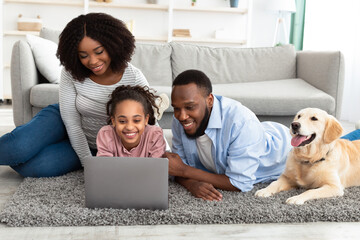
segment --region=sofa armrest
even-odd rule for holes
[[[11,84],[12,92],[13,110],[14,122],[16,126],[22,125],[31,120],[32,116],[32,107],[30,103],[30,91],[32,87],[38,84],[38,75],[36,67],[31,48],[27,42],[23,40],[20,40],[15,43],[12,50],[11,65]]]
[[[329,114],[334,114],[338,118],[340,117],[343,93],[344,83],[344,57],[342,53],[338,51],[299,51],[296,58],[297,64],[297,78],[301,78],[310,84],[319,89],[334,97],[336,106],[335,107],[335,112]]]

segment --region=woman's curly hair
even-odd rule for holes
[[[148,123],[153,126],[156,122],[154,112],[155,108],[159,115],[159,109],[156,103],[156,99],[160,97],[155,95],[151,92],[149,87],[145,86],[144,87],[138,86],[123,85],[118,87],[114,90],[110,96],[110,100],[107,102],[106,109],[108,117],[108,124],[111,124],[111,117],[115,117],[115,111],[117,104],[123,101],[128,100],[133,100],[141,103],[144,109],[145,116],[149,113],[149,119]]]
[[[111,58],[111,69],[115,72],[120,72],[125,69],[133,54],[135,47],[135,38],[122,21],[104,13],[90,13],[85,15],[81,15],[75,18],[68,23],[62,32],[59,37],[59,43],[56,55],[60,60],[61,63],[65,68],[76,80],[81,81],[90,76],[92,72],[83,65],[80,60],[78,54],[78,47],[81,40],[86,36],[101,43]]]

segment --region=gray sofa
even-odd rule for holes
[[[296,51],[292,45],[263,48],[235,48],[225,47],[217,48],[172,42],[161,44],[137,44],[136,50],[131,63],[142,71],[149,82],[150,86],[160,93],[167,93],[170,98],[172,80],[181,72],[188,69],[198,69],[204,71],[209,77],[213,84],[213,93],[229,97],[237,100],[255,112],[261,121],[267,120],[278,121],[288,126],[296,112],[305,107],[318,107],[339,118],[343,90],[344,68],[343,55],[337,51],[320,52],[312,51]],[[16,126],[26,123],[43,107],[58,102],[58,84],[49,83],[41,75],[37,69],[31,48],[26,41],[20,40],[14,44],[11,63],[11,77],[14,115],[14,121]],[[57,44],[59,32],[46,28],[41,31],[40,36],[53,41]],[[160,123],[163,128],[171,128],[172,114],[172,108],[168,107]]]

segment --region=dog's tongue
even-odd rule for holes
[[[307,139],[307,136],[297,135],[293,137],[291,141],[291,145],[295,147],[298,147],[301,143]]]

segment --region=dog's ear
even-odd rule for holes
[[[323,138],[325,144],[328,144],[340,137],[342,135],[343,129],[341,125],[334,117],[329,117],[326,122],[325,127]]]

